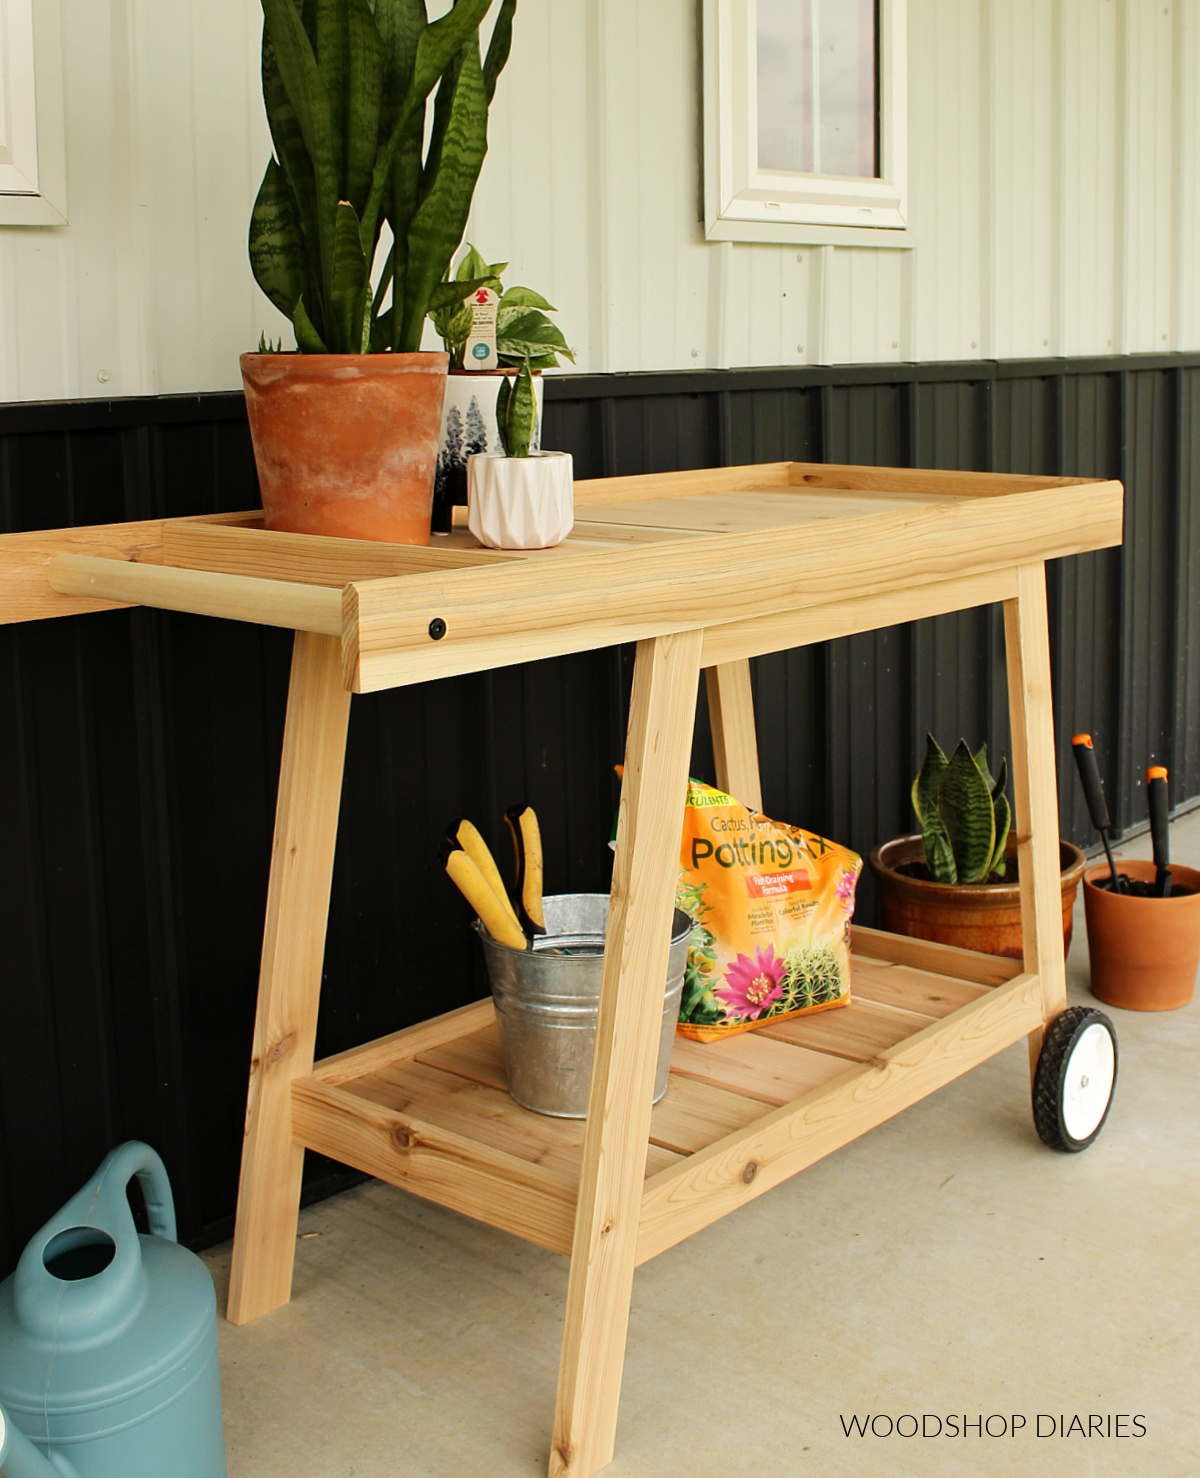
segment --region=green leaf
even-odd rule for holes
[[[991,793],[994,801],[1005,793],[1007,782],[1007,757],[1002,757],[999,775],[991,784]]]
[[[1011,824],[1011,809],[1006,796],[1001,792],[994,800],[995,828],[996,841],[989,869],[989,876],[992,872],[1001,877],[1005,876],[1007,860],[1006,844]]]
[[[275,60],[313,169],[315,189],[315,211],[320,263],[319,279],[323,297],[327,300],[332,286],[338,191],[338,159],[333,144],[330,100],[304,24],[293,0],[261,0],[266,26]]]
[[[331,297],[331,320],[334,326],[333,352],[350,353],[363,353],[365,305],[369,304],[370,284],[368,266],[361,244],[359,219],[351,204],[344,200],[338,204],[335,264]],[[369,343],[369,329],[365,336]]]
[[[535,308],[552,312],[557,311],[549,302],[534,290],[521,286],[515,286],[504,292],[499,306],[501,311],[516,308]]]
[[[311,159],[301,131],[298,116],[284,85],[267,28],[264,24],[262,42],[262,83],[264,103],[276,156],[299,211],[301,228],[315,248],[318,240],[315,181]]]
[[[502,377],[497,393],[496,414],[497,423],[503,445],[507,448],[504,438],[509,404],[512,391],[512,379],[507,375]]]
[[[918,824],[924,827],[926,813],[936,811],[942,781],[948,762],[945,755],[931,733],[927,732],[927,750],[921,770],[913,782],[911,797]]]
[[[483,70],[487,101],[489,106],[494,96],[497,80],[509,57],[511,47],[512,25],[518,0],[503,0],[492,33]]]
[[[943,774],[938,810],[951,839],[959,881],[965,883],[981,882],[987,877],[995,845],[995,814],[990,790],[974,757],[965,742],[960,739]]]
[[[397,111],[391,132],[377,154],[370,195],[362,216],[364,227],[373,231],[402,135],[417,113],[422,111],[429,92],[470,38],[477,38],[478,26],[492,0],[457,0],[452,9],[439,20],[423,28],[418,37],[411,79]],[[486,139],[486,104],[480,68],[480,93],[483,100],[484,134]],[[411,305],[412,295],[405,283],[405,301]],[[405,312],[406,325],[411,327],[410,314]],[[423,306],[417,324],[425,317]],[[433,281],[441,280],[442,272],[438,272]]]
[[[978,765],[990,792],[994,790],[995,783],[988,767],[987,748],[988,743],[984,742],[974,757],[977,765]]]
[[[458,265],[454,280],[463,281],[473,278],[495,279],[498,293],[502,291],[498,281],[508,266],[508,262],[491,264],[485,262],[474,246],[468,245],[467,251]]]
[[[457,307],[481,288],[494,288],[496,279],[488,275],[476,278],[459,281],[445,281],[437,285],[433,290],[430,297],[430,313],[449,307]]]
[[[315,14],[317,39],[315,48],[318,70],[329,99],[331,141],[339,195],[345,195],[349,63],[348,8],[345,0],[316,0]]]
[[[252,213],[249,234],[249,256],[255,278],[263,292],[278,309],[290,318],[304,288],[304,257],[303,242],[292,201],[278,164],[272,157],[267,167]]]
[[[303,296],[296,303],[292,318],[298,349],[305,353],[325,353],[329,352],[321,337],[313,325],[305,308]]]
[[[530,365],[526,361],[508,392],[504,397],[503,420],[501,416],[499,395],[497,403],[497,421],[505,451],[509,457],[520,458],[528,457],[537,430],[537,407]],[[506,386],[510,377],[505,376],[504,381]]]
[[[370,201],[361,213],[364,221],[377,220],[382,209],[392,230],[394,262],[393,302],[404,302],[407,273],[407,237],[418,196],[424,135],[425,109],[421,105],[401,128],[391,164],[385,174],[382,201],[372,217]],[[375,20],[384,48],[383,93],[379,137],[389,141],[399,120],[399,112],[412,80],[418,40],[428,21],[424,0],[375,0]],[[401,315],[397,312],[391,321],[393,337],[388,347],[396,347]],[[372,187],[374,191],[378,157],[372,173]]]
[[[346,196],[360,213],[364,208],[370,191],[375,158],[377,153],[383,89],[384,49],[368,0],[347,0],[348,26],[347,73]],[[364,254],[373,258],[375,240],[363,241]]]
[[[369,352],[375,353],[387,351],[391,346],[393,309],[389,307],[386,312],[375,317],[370,330]]]
[[[423,323],[433,291],[445,275],[452,256],[463,236],[474,190],[487,148],[487,106],[477,48],[473,45],[465,49],[447,116],[447,122],[435,175],[415,215],[408,236],[409,260],[399,346],[406,350],[419,348]],[[469,1],[460,0],[452,16]]]
[[[959,881],[953,846],[948,830],[936,810],[928,810],[923,826],[922,837],[925,858],[933,880],[945,884],[953,884]]]
[[[507,355],[533,358],[552,352],[561,353],[573,361],[574,355],[559,329],[541,311],[519,308],[509,308],[498,313],[497,328],[497,350]]]

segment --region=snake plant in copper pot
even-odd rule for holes
[[[997,776],[990,772],[986,743],[974,751],[961,739],[949,757],[928,733],[925,760],[912,785],[912,803],[921,831],[878,844],[868,858],[879,900],[882,927],[888,931],[1020,959],[1023,947],[1017,849],[1011,826],[1012,812],[1006,793],[1007,763],[1002,758]],[[1060,842],[1064,951],[1070,946],[1073,902],[1084,867],[1083,853],[1071,843]]]
[[[448,355],[419,350],[426,314],[457,305],[491,278],[447,281],[450,262],[461,241],[487,146],[488,110],[510,49],[516,0],[500,0],[485,56],[479,30],[493,0],[457,0],[442,18],[429,22],[424,0],[263,0],[262,85],[274,149],[253,207],[249,233],[250,264],[260,288],[292,323],[298,352],[245,354],[241,363],[268,528],[426,544]],[[392,238],[382,267],[376,264],[385,223]]]

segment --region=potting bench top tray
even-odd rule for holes
[[[816,608],[850,598],[868,626],[887,624],[888,593],[1118,543],[1121,536],[1122,491],[1120,483],[1013,475],[779,463],[745,467],[586,481],[576,484],[577,524],[566,543],[546,551],[486,551],[462,527],[423,548],[266,531],[257,512],[9,535],[0,540],[0,621],[22,620],[144,603],[340,636],[346,687],[361,692],[688,629],[706,628],[704,665],[788,645],[777,618]],[[947,583],[928,613],[980,602]],[[878,613],[861,604],[877,596]]]
[[[255,512],[0,537],[0,623],[141,604],[296,629],[251,1067],[228,1317],[240,1325],[289,1301],[305,1147],[571,1256],[550,1478],[588,1478],[612,1459],[633,1269],[1027,1035],[1036,1062],[1044,1030],[1066,1007],[1044,560],[1121,542],[1123,491],[1118,482],[782,463],[576,484],[576,529],[563,546],[539,553],[484,551],[461,529],[423,549],[268,532]],[[666,1098],[650,1109],[698,683],[705,674],[718,785],[757,810],[761,804],[750,656],[992,602],[1003,602],[1024,958],[1020,963],[855,928],[851,1005],[708,1045],[677,1041]],[[489,1000],[313,1063],[351,694],[633,640],[637,641],[601,997],[586,1125],[534,1116],[509,1100]]]

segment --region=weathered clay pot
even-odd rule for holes
[[[267,529],[422,545],[429,543],[434,475],[449,356],[438,352],[357,355],[243,354],[241,368]]]
[[[1167,898],[1140,898],[1097,888],[1094,883],[1110,875],[1107,861],[1089,868],[1083,879],[1092,993],[1107,1004],[1131,1010],[1154,1011],[1176,1009],[1191,1002],[1200,958],[1200,871],[1172,863],[1172,885],[1192,889],[1191,895]],[[1153,882],[1156,870],[1153,861],[1119,860],[1118,871],[1140,881]]]
[[[883,930],[1019,960],[1023,954],[1019,883],[946,885],[907,876],[895,870],[902,864],[925,861],[919,833],[883,842],[871,851],[869,861],[879,896]],[[1074,899],[1085,867],[1084,853],[1068,842],[1060,842],[1064,953],[1070,948]],[[1009,857],[1015,856],[1015,843],[1010,836],[1007,851]]]

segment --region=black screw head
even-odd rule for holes
[[[445,636],[447,628],[446,623],[441,617],[435,617],[429,624],[428,631],[430,638],[436,641],[441,639]]]

